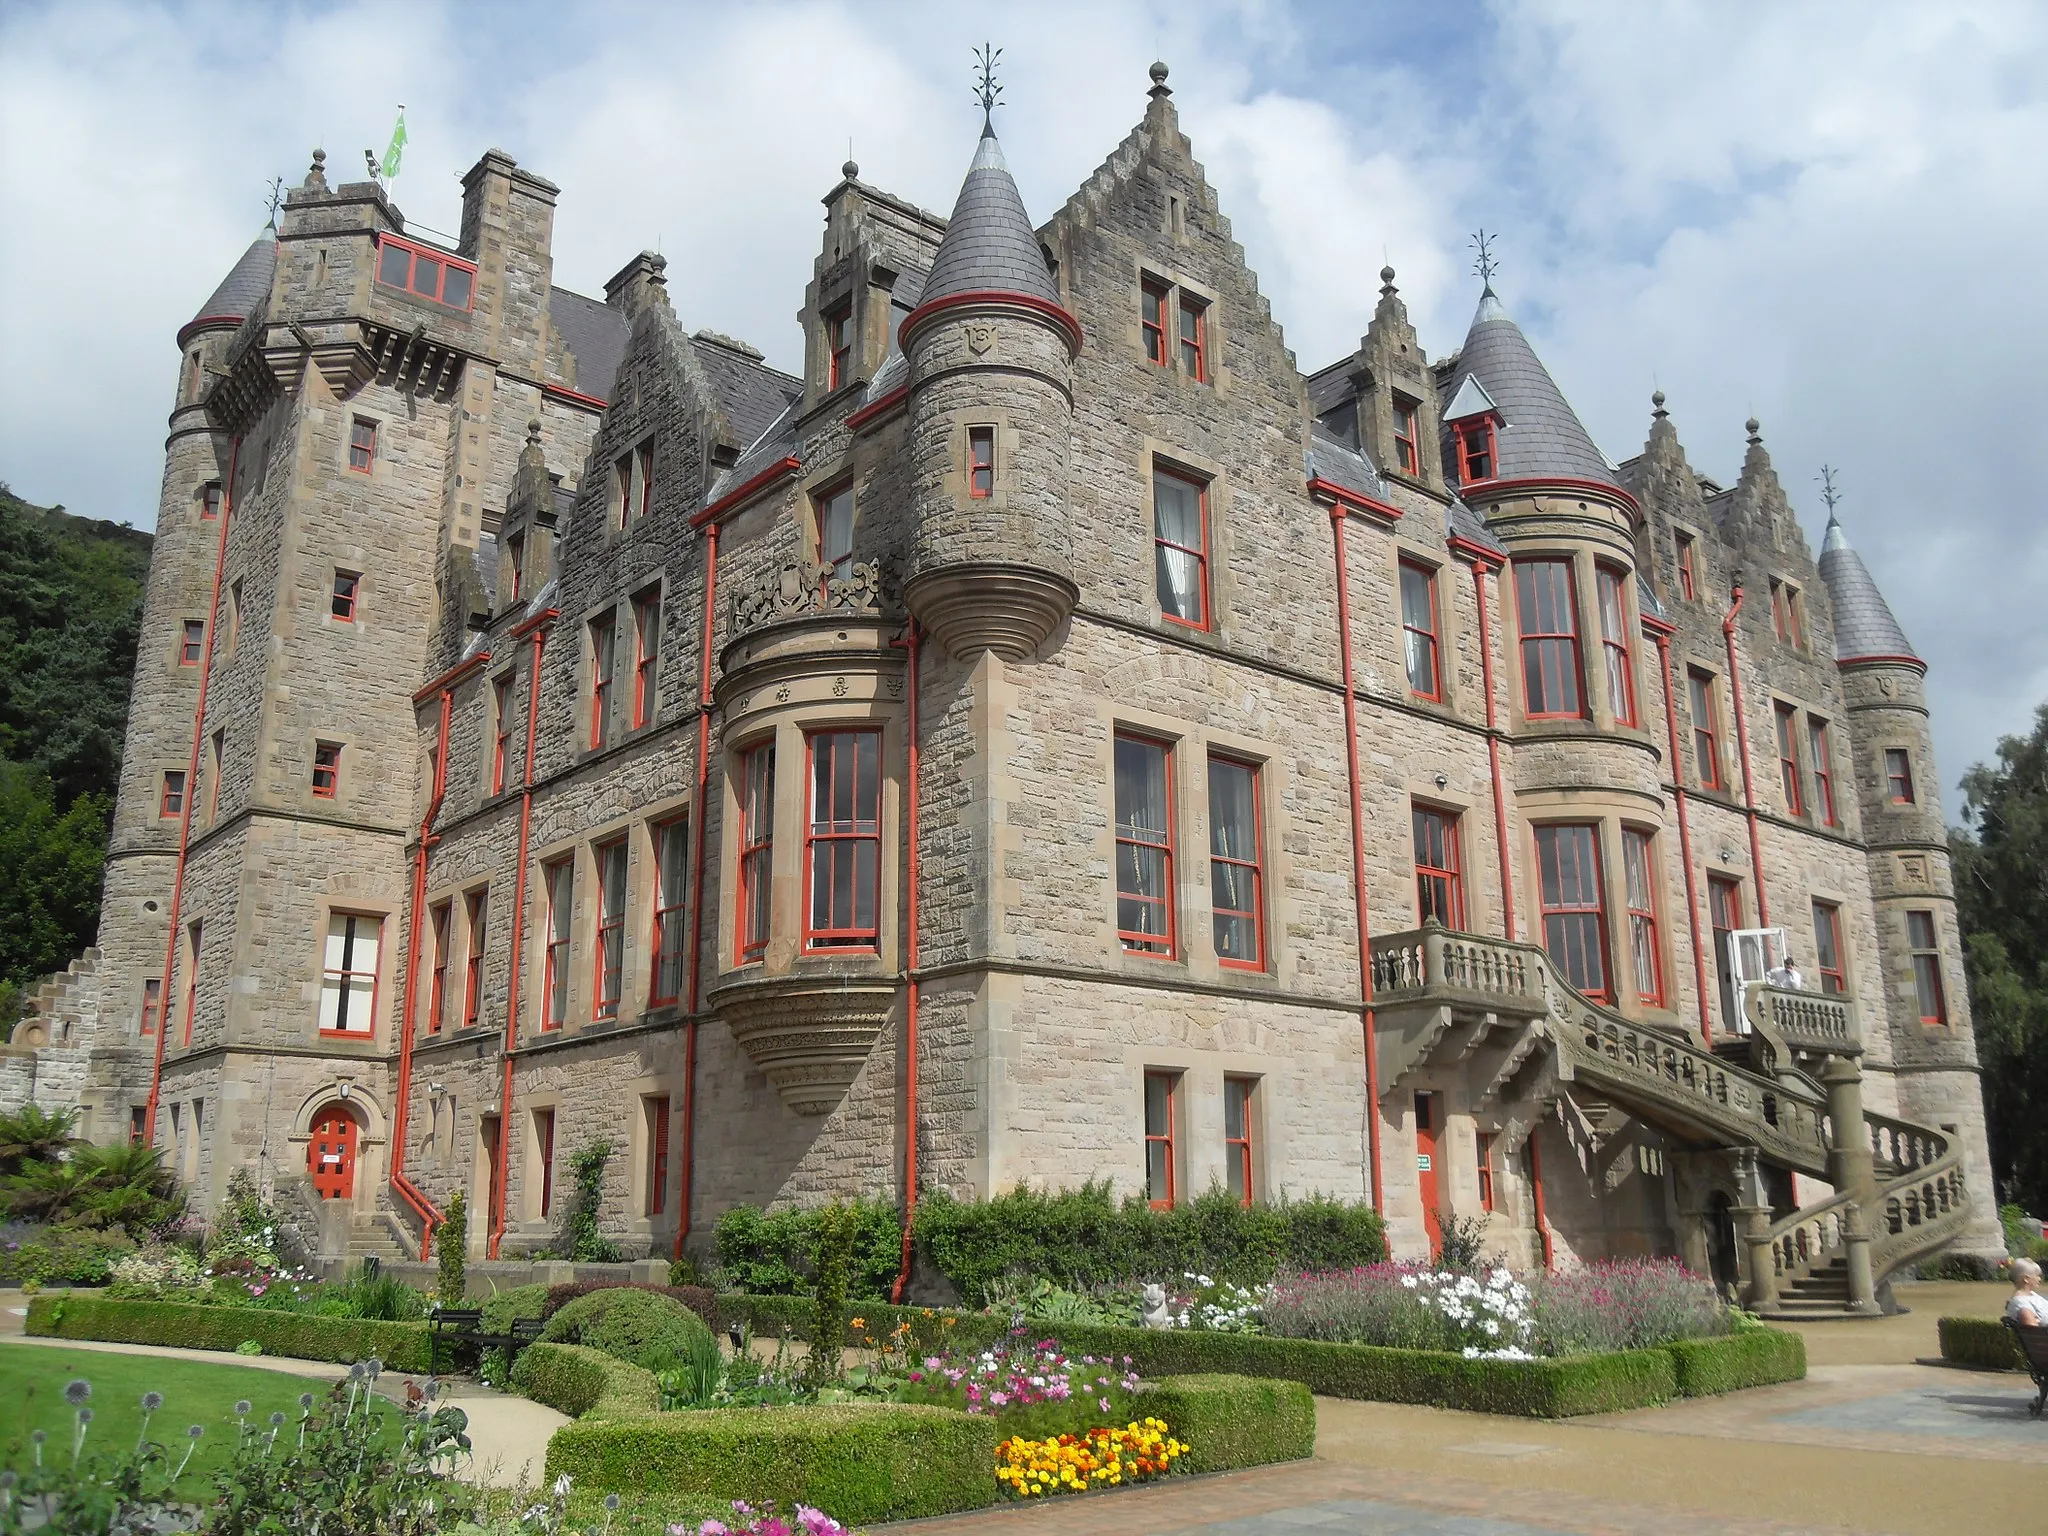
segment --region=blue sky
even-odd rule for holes
[[[1354,347],[1388,258],[1432,356],[1458,345],[1477,295],[1466,240],[1478,224],[1501,231],[1499,290],[1610,457],[1641,449],[1652,388],[1661,385],[1696,468],[1732,479],[1752,412],[1817,545],[1819,464],[1839,466],[1845,524],[1934,673],[1938,746],[1949,782],[2048,697],[2048,551],[2029,454],[2048,395],[2048,301],[2034,272],[2048,232],[2048,8],[2018,3],[1803,5],[1720,3],[1339,4],[1248,0],[694,4],[166,3],[0,3],[0,358],[0,477],[30,499],[148,525],[177,358],[173,337],[261,226],[267,178],[300,179],[316,143],[346,175],[406,102],[412,143],[394,196],[414,223],[453,228],[460,173],[494,143],[561,185],[556,281],[591,294],[638,249],[660,247],[683,320],[748,338],[785,366],[799,355],[795,315],[848,138],[865,179],[941,211],[951,206],[979,118],[969,98],[969,48],[988,36],[1005,47],[1004,145],[1034,217],[1048,217],[1139,119],[1152,57],[1167,59],[1182,120],[1304,370]]]

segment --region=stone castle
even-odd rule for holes
[[[1739,481],[1726,489],[1691,468],[1659,394],[1642,453],[1616,466],[1595,445],[1489,282],[1459,351],[1427,360],[1389,269],[1358,350],[1304,377],[1181,130],[1162,64],[1139,124],[1061,209],[1035,229],[987,126],[947,219],[843,172],[802,306],[803,374],[678,318],[659,255],[635,256],[594,300],[553,284],[555,186],[493,149],[465,176],[459,240],[420,239],[377,181],[330,185],[323,156],[180,336],[177,388],[98,948],[47,989],[22,1034],[101,1139],[154,1139],[206,1209],[248,1167],[298,1205],[328,1251],[412,1255],[459,1190],[475,1255],[513,1258],[554,1238],[576,1149],[611,1140],[605,1227],[632,1254],[700,1253],[729,1205],[1110,1182],[1164,1204],[1216,1187],[1248,1202],[1326,1193],[1378,1203],[1397,1253],[1423,1254],[1452,1217],[1487,1217],[1487,1244],[1522,1264],[1675,1252],[1772,1311],[1872,1309],[1899,1267],[1947,1246],[1999,1247],[1923,665],[1835,521],[1815,561],[1753,420]]]

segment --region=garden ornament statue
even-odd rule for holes
[[[1142,1323],[1144,1327],[1152,1329],[1164,1329],[1172,1327],[1172,1318],[1168,1306],[1167,1295],[1164,1286],[1155,1282],[1146,1285],[1142,1293],[1143,1301]]]

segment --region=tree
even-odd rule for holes
[[[1962,780],[1964,825],[1951,831],[1958,909],[1965,941],[1965,959],[1986,1098],[1990,1151],[2001,1198],[2016,1201],[2037,1213],[2048,1209],[2048,703],[2038,707],[2031,735],[2000,739],[1996,765],[1975,764]]]
[[[102,795],[82,795],[60,812],[50,779],[25,765],[0,759],[0,891],[0,976],[24,988],[40,976],[61,969],[93,940],[97,928],[109,806]]]

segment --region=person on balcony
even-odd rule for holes
[[[1804,990],[1804,979],[1797,967],[1795,959],[1788,953],[1783,959],[1780,965],[1766,972],[1766,981],[1771,987],[1788,990]]]
[[[2042,1275],[2042,1267],[2030,1258],[2015,1258],[2010,1263],[2009,1272],[2015,1291],[2007,1303],[2004,1315],[2021,1327],[2048,1327],[2048,1295],[2043,1295],[2039,1288]]]

